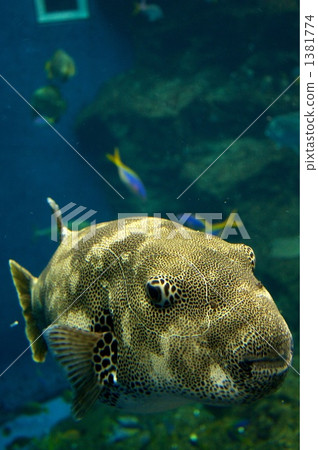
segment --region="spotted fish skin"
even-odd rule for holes
[[[44,361],[48,346],[65,369],[75,392],[73,410],[76,418],[81,418],[97,399],[111,406],[135,412],[151,412],[164,410],[194,401],[214,405],[225,405],[253,401],[274,390],[283,382],[292,359],[292,337],[287,325],[267,290],[254,276],[255,257],[252,248],[242,244],[230,244],[219,238],[186,228],[164,219],[139,217],[99,224],[91,237],[87,228],[76,232],[64,230],[61,243],[47,266],[37,279],[14,261],[10,261],[11,270],[26,322],[26,333],[32,345],[33,358],[39,362]]]

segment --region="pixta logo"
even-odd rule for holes
[[[170,220],[173,224],[175,228],[164,238],[169,239],[173,239],[176,234],[180,234],[184,239],[191,239],[191,235],[188,228],[205,232],[206,239],[216,235],[225,240],[231,235],[240,235],[244,239],[251,239],[244,225],[242,220],[237,211],[233,211],[226,219],[221,222],[222,218],[222,213],[185,213],[176,215],[170,212],[164,214],[160,213],[153,213],[153,218],[164,218]],[[150,216],[146,213],[120,213],[118,216],[118,234],[123,239],[127,234],[132,233],[153,234],[154,238],[161,239],[161,226],[159,222],[153,227],[151,220],[134,220],[132,223],[130,219],[145,219]]]

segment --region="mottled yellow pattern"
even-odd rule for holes
[[[47,342],[68,373],[69,378],[75,389],[74,413],[80,419],[97,398],[110,405],[136,412],[147,412],[163,410],[187,402],[198,401],[213,405],[223,405],[255,400],[277,388],[284,379],[292,357],[292,340],[290,332],[268,291],[254,276],[255,257],[251,248],[242,244],[230,244],[216,237],[182,227],[177,229],[175,223],[159,218],[131,218],[100,224],[96,227],[95,234],[86,239],[89,229],[73,232],[64,229],[62,242],[38,280],[12,260],[11,265],[13,277],[24,312],[27,335],[31,343],[50,324],[47,341],[41,336],[31,345],[35,361],[44,361],[47,348]]]

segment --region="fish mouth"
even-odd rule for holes
[[[240,367],[244,370],[248,372],[256,371],[271,370],[277,373],[281,373],[286,371],[289,367],[291,362],[291,356],[278,356],[272,357],[268,356],[270,357],[254,358],[245,359],[239,363]]]
[[[251,374],[253,372],[261,372],[266,370],[277,374],[283,374],[291,366],[293,354],[294,345],[292,336],[290,334],[289,342],[276,350],[275,349],[266,355],[261,355],[245,354],[239,364],[241,368]]]
[[[262,369],[265,368],[272,368],[274,369],[287,368],[289,365],[285,358],[278,356],[276,357],[266,357],[259,359],[254,359],[246,360],[246,362],[256,368]]]

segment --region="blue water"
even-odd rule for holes
[[[50,209],[45,200],[49,195],[62,205],[71,201],[97,211],[95,218],[97,222],[113,219],[112,210],[107,200],[107,191],[104,183],[90,168],[49,126],[38,126],[33,122],[31,108],[4,81],[0,80],[1,103],[0,122],[1,145],[0,158],[1,182],[0,198],[1,212],[1,255],[0,268],[2,283],[1,289],[2,305],[0,340],[8,344],[1,347],[1,372],[25,349],[27,342],[24,336],[24,327],[20,310],[9,274],[8,259],[12,257],[37,276],[41,272],[56,248],[56,244],[50,241],[49,236],[37,240],[33,238],[34,230],[50,227]],[[77,72],[74,78],[63,84],[58,84],[68,104],[66,112],[55,128],[75,149],[79,148],[80,144],[74,133],[74,121],[79,110],[95,96],[102,82],[129,68],[134,60],[128,36],[101,14],[99,2],[90,4],[91,19],[54,24],[37,25],[32,2],[14,1],[0,3],[0,16],[1,75],[29,102],[34,90],[48,83],[44,66],[55,50],[61,48],[70,53],[76,62]],[[6,401],[2,395],[0,400],[10,407],[21,403],[21,398],[14,399],[16,386],[9,380],[18,373],[16,366],[0,381],[7,391]],[[30,363],[30,351],[19,362],[19,371],[25,371],[26,386],[39,368]],[[87,159],[95,166],[97,157],[92,143]],[[41,368],[41,375],[44,381],[49,368]],[[25,388],[20,395],[29,399],[30,395]],[[20,322],[18,326],[9,328],[16,319]],[[50,391],[49,385],[44,391]]]
[[[118,212],[130,211],[172,213],[179,218],[185,213],[219,213],[224,221],[232,211],[237,211],[250,237],[246,242],[239,233],[229,238],[234,242],[244,242],[255,249],[257,264],[255,274],[269,290],[293,333],[295,344],[295,367],[298,368],[298,294],[299,284],[297,248],[288,249],[289,242],[296,243],[299,235],[298,178],[298,119],[299,96],[297,83],[232,146],[228,147],[298,75],[298,10],[294,1],[271,2],[260,0],[257,8],[253,2],[212,2],[201,0],[176,1],[158,0],[164,15],[150,23],[144,13],[133,15],[134,2],[125,0],[91,0],[89,19],[59,23],[37,24],[33,1],[0,1],[0,133],[1,139],[0,162],[1,254],[0,374],[0,450],[15,438],[41,435],[42,422],[48,422],[43,441],[27,448],[100,448],[110,444],[118,449],[197,448],[207,449],[298,448],[298,375],[292,370],[278,392],[250,406],[216,409],[197,404],[166,413],[141,417],[115,412],[101,405],[79,425],[69,418],[52,434],[48,429],[70,413],[60,394],[69,400],[68,383],[52,356],[43,364],[33,363],[24,330],[24,322],[8,266],[8,259],[13,259],[38,277],[57,247],[46,231],[51,226],[50,209],[45,199],[50,196],[63,207],[71,202],[97,212],[93,218],[97,223],[115,219]],[[34,122],[29,102],[35,90],[48,84],[44,64],[59,47],[71,55],[76,65],[76,75],[64,83],[53,81],[67,102],[67,110],[54,126],[60,136],[48,125]],[[141,201],[121,183],[116,169],[104,156],[119,145],[122,160],[140,176],[147,191],[147,200]],[[74,150],[78,152],[125,196],[124,203],[95,171]],[[24,407],[48,408],[34,416],[34,434],[22,431],[30,427],[30,414]],[[210,167],[181,197],[176,199],[208,166]],[[91,107],[95,108],[84,122],[78,118]]]

